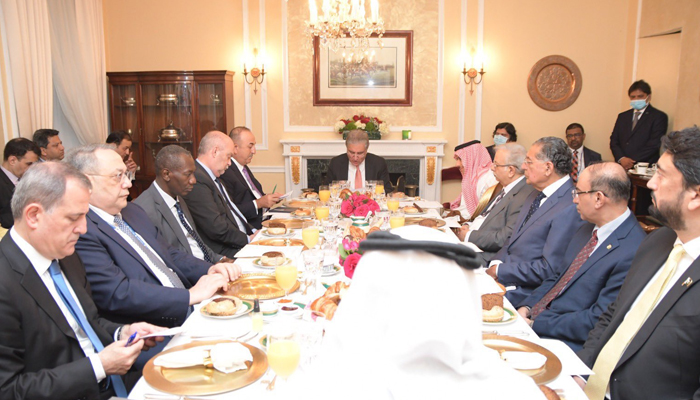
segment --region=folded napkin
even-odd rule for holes
[[[154,365],[169,368],[181,368],[205,364],[207,358],[211,357],[214,368],[223,373],[230,373],[238,370],[247,369],[245,362],[254,360],[248,348],[239,343],[221,343],[211,346],[202,346],[158,356],[154,361]]]
[[[503,360],[512,368],[520,370],[531,370],[538,369],[545,365],[547,357],[539,353],[516,351],[503,351],[500,355]]]

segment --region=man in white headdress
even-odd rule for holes
[[[397,236],[378,231],[361,244],[365,252],[355,272],[351,288],[346,292],[332,323],[328,325],[321,354],[311,371],[289,382],[298,390],[299,398],[357,399],[361,398],[382,399],[540,399],[544,398],[532,379],[508,367],[495,352],[483,346],[481,328],[481,303],[473,268],[478,267],[473,251],[459,244],[456,236],[416,225],[392,230]]]

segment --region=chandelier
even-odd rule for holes
[[[309,0],[310,19],[306,23],[306,33],[312,42],[314,37],[318,37],[320,46],[329,48],[335,52],[341,48],[350,48],[357,49],[361,52],[366,52],[369,47],[369,37],[375,33],[379,39],[379,46],[383,47],[381,39],[385,31],[384,22],[379,16],[379,9],[378,0],[370,0],[370,17],[365,18],[365,0],[323,0],[322,7],[322,15],[317,12],[316,0]],[[347,41],[342,39],[350,39],[349,46]]]

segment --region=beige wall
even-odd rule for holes
[[[526,146],[543,135],[562,135],[566,125],[575,121],[584,124],[587,134],[587,145],[609,158],[608,139],[617,114],[629,107],[625,91],[633,79],[637,0],[591,0],[585,3],[539,0],[536,4],[515,0],[485,1],[483,26],[485,51],[488,58],[483,86],[481,137],[486,146],[492,143],[490,135],[496,122],[509,121],[516,125],[521,143]],[[235,71],[235,124],[251,125],[261,143],[263,95],[250,93],[250,122],[245,119],[244,83],[241,75],[244,43],[243,8],[248,4],[248,47],[265,47],[268,150],[259,151],[253,165],[279,167],[283,166],[282,149],[279,140],[297,138],[337,138],[333,132],[285,132],[283,108],[283,0],[209,0],[202,2],[187,0],[103,0],[108,71],[226,69]],[[439,17],[438,1],[415,1],[381,0],[381,12],[387,21],[386,29],[413,29],[416,36],[414,54],[420,64],[414,77],[416,108],[375,107],[370,111],[378,116],[391,116],[393,124],[432,124],[433,115],[421,115],[437,103],[438,88],[442,91],[443,112],[440,131],[414,132],[414,138],[447,139],[449,150],[444,165],[453,166],[451,148],[458,144],[459,116],[464,113],[464,140],[474,139],[478,96],[465,93],[463,110],[460,106],[462,24],[466,23],[466,45],[477,46],[479,21],[478,0],[467,0],[467,18],[463,21],[460,0],[445,0],[443,16],[442,87],[435,82],[438,70],[437,33]],[[695,62],[693,70],[681,63],[677,110],[666,110],[682,127],[698,120],[700,78],[697,74],[699,53],[688,55],[688,48],[698,48],[700,19],[697,5],[697,1],[644,0],[641,35],[681,24],[685,26],[680,51]],[[287,6],[290,50],[289,80],[295,84],[289,93],[294,125],[310,119],[304,125],[329,125],[338,117],[352,115],[362,108],[313,107],[310,102],[311,57],[302,37],[307,1],[289,0]],[[583,88],[577,101],[565,111],[551,112],[540,109],[530,100],[526,86],[529,70],[540,58],[555,54],[567,56],[577,64],[583,74]],[[280,192],[284,181],[282,173],[257,174],[268,191],[277,183]],[[683,4],[675,19],[668,17],[668,2]],[[454,183],[443,188],[443,201],[456,195],[457,187]],[[400,133],[392,132],[388,138],[398,138]],[[261,41],[261,11],[264,37]]]

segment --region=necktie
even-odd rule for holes
[[[239,230],[244,233],[248,234],[252,234],[248,228],[246,220],[244,216],[240,212],[237,207],[233,203],[228,196],[220,180],[218,178],[215,180],[218,186],[221,193],[229,207],[232,211],[235,221],[236,220]]]
[[[175,205],[181,223],[187,232],[195,241],[203,253],[205,261],[212,263],[214,263],[210,256],[202,240],[197,233],[189,224],[178,201]]]
[[[551,302],[557,297],[570,281],[580,268],[588,259],[598,242],[597,233],[597,229],[596,229],[587,243],[578,254],[569,267],[563,276],[556,284],[531,310],[531,319],[533,320],[548,307]]]
[[[635,111],[634,114],[632,124],[632,130],[634,130],[639,120],[641,113],[640,111]]]
[[[678,244],[673,248],[658,277],[649,286],[626,316],[623,321],[599,353],[593,368],[595,374],[590,377],[585,389],[585,393],[589,399],[604,399],[612,372],[629,344],[641,327],[660,299],[661,294],[676,270],[678,263],[685,252],[682,245]]]
[[[489,216],[488,215],[491,211],[502,199],[505,195],[506,194],[504,189],[502,189],[498,196],[497,196],[485,212],[482,213],[481,216],[485,217]]]
[[[355,182],[355,189],[357,189],[362,188],[364,183],[363,181],[361,172],[358,165],[357,169],[356,167]]]
[[[89,339],[97,353],[103,350],[104,346],[95,332],[87,320],[85,315],[77,304],[76,299],[72,296],[62,275],[58,262],[53,260],[49,269],[50,275],[59,294],[64,303]],[[117,396],[125,398],[128,394],[121,378],[112,374],[109,378],[113,386],[115,392]]]
[[[573,154],[572,163],[573,166],[571,174],[570,174],[572,179],[574,183],[576,183],[578,178],[579,163],[578,154],[578,150],[574,150]]]
[[[175,288],[184,288],[184,285],[177,275],[169,268],[165,264],[149,247],[145,245],[141,238],[137,236],[133,229],[117,214],[114,219],[114,223],[119,230],[126,234],[147,257],[150,261],[159,271],[163,273]]]
[[[540,192],[536,197],[531,205],[527,214],[521,226],[521,228],[526,225],[526,224],[532,215],[537,211],[540,206],[541,201],[547,196],[542,192]]]
[[[247,167],[243,167],[243,174],[248,184],[253,192],[256,196],[260,197],[264,196],[262,194],[252,180]]]

